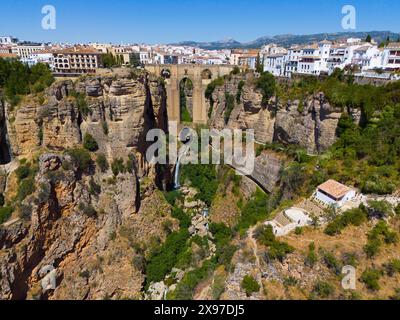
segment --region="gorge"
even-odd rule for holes
[[[16,104],[3,94],[0,103],[0,193],[4,199],[0,213],[0,299],[187,299],[310,298],[304,292],[313,292],[316,280],[331,281],[336,278],[323,257],[334,244],[343,245],[343,253],[350,253],[345,241],[358,237],[368,242],[367,225],[360,231],[354,230],[331,245],[328,236],[316,227],[280,242],[257,225],[286,207],[310,196],[318,184],[332,177],[355,186],[364,192],[391,194],[398,190],[398,162],[392,155],[398,155],[396,133],[398,129],[398,83],[380,89],[349,84],[332,77],[325,82],[306,79],[288,82],[251,71],[220,67],[197,68],[183,65],[165,72],[166,66],[150,66],[145,70],[122,68],[104,75],[84,76],[73,80],[58,79],[41,90],[20,95]],[[255,129],[256,149],[255,170],[251,176],[238,176],[227,166],[180,164],[186,145],[180,148],[177,166],[152,164],[146,161],[146,133],[156,128],[168,133],[170,120],[183,120],[179,128]],[[182,90],[193,98],[188,110],[194,122],[184,123],[179,104],[179,81],[193,76],[193,88]],[[42,292],[40,270],[51,265],[56,269],[56,289]],[[309,248],[303,245],[321,239],[320,258],[312,267],[303,261],[309,254]],[[244,275],[250,275],[267,290],[246,291],[241,285]],[[381,151],[381,159],[374,158],[366,135],[373,132]],[[360,91],[379,94],[374,111],[368,111],[370,97],[361,97]],[[355,248],[358,259],[367,265],[360,243]],[[344,93],[348,85],[351,94],[344,99],[332,90],[337,87]],[[295,285],[286,285],[292,276],[296,278]],[[384,254],[393,257],[396,250],[387,250]],[[356,91],[357,103],[348,97]],[[392,220],[391,228],[398,227],[398,220]],[[337,298],[346,294],[336,288]],[[386,125],[393,129],[387,134]],[[383,109],[390,104],[392,109]]]

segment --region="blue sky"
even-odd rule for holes
[[[341,31],[341,7],[346,4],[352,4],[357,10],[357,31],[386,30],[400,33],[400,23],[398,17],[400,10],[400,0],[200,0],[59,0],[1,0],[0,35],[9,34],[25,40],[44,41],[79,42],[99,41],[120,43],[128,42],[167,43],[186,40],[209,41],[231,38],[244,42],[266,35],[287,34],[304,34]],[[41,9],[46,4],[54,5],[57,11],[57,30],[42,30],[41,25],[42,16]]]

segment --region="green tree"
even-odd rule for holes
[[[366,42],[371,43],[372,42],[372,38],[371,35],[368,34],[365,40]]]
[[[252,276],[248,275],[245,275],[241,283],[241,287],[245,290],[247,296],[251,296],[252,293],[259,292],[260,288],[260,286],[256,280]]]
[[[84,138],[83,145],[85,149],[89,151],[94,152],[98,150],[98,145],[96,141],[91,134],[87,133],[85,133]]]
[[[107,171],[109,169],[109,165],[106,157],[103,153],[99,153],[97,156],[96,161],[97,164],[100,169],[103,173]]]

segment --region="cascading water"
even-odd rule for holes
[[[174,180],[174,188],[175,190],[180,189],[179,176],[181,161],[182,159],[186,154],[188,150],[190,142],[192,138],[191,130],[188,128],[183,128],[180,133],[179,135],[179,139],[183,144],[183,145],[180,149],[178,155],[178,157],[175,169]]]
[[[185,144],[179,151],[179,153],[175,169],[174,182],[174,188],[175,190],[180,189],[179,176],[180,166],[182,158],[186,155],[187,147]]]

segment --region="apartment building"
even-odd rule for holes
[[[0,45],[9,45],[14,44],[18,42],[18,39],[11,36],[0,36]]]
[[[400,42],[395,42],[397,43],[390,43],[383,51],[383,57],[382,59],[384,68],[390,71],[400,71]]]
[[[46,48],[44,44],[28,43],[26,44],[19,44],[15,46],[12,47],[12,52],[22,59],[29,58],[33,53],[45,50]]]
[[[101,53],[95,49],[90,47],[73,47],[55,51],[53,54],[53,67],[54,73],[62,75],[77,75],[89,73],[95,73],[97,68],[102,67],[101,58]]]
[[[234,65],[237,65],[247,67],[253,69],[255,69],[256,62],[258,57],[260,57],[260,49],[235,49],[231,51],[230,59],[230,63]]]

